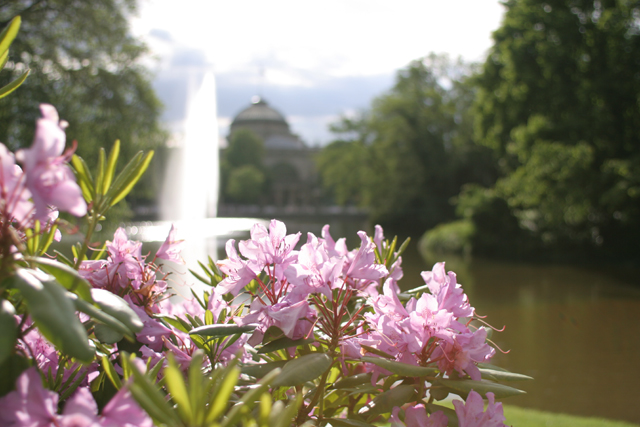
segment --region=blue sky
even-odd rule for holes
[[[234,115],[248,105],[253,95],[260,94],[287,117],[293,130],[310,145],[325,144],[332,138],[326,126],[343,114],[351,114],[368,106],[373,98],[392,86],[396,70],[431,52],[444,53],[470,61],[482,61],[491,43],[491,32],[499,27],[504,9],[497,0],[397,0],[393,1],[365,0],[326,0],[322,1],[278,0],[273,1],[245,0],[224,1],[216,0],[142,0],[138,16],[132,18],[133,33],[147,41],[154,54],[148,63],[156,75],[155,87],[166,106],[165,118],[168,123],[180,122],[186,101],[185,95],[203,73],[210,70],[215,74],[217,90],[217,114],[220,133],[224,136]]]

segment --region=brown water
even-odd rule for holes
[[[492,362],[512,371],[532,376],[536,380],[513,384],[527,392],[527,395],[506,399],[506,404],[557,412],[624,420],[640,423],[640,393],[638,386],[640,379],[640,280],[620,280],[602,272],[569,266],[512,264],[478,260],[467,262],[454,259],[446,264],[447,270],[455,271],[478,314],[487,316],[485,320],[497,329],[506,326],[505,332],[493,333],[494,342],[504,350],[509,350],[508,354],[498,353]],[[407,253],[407,272],[414,277],[416,269],[430,269],[431,265],[414,255]]]

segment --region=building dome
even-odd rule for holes
[[[269,106],[267,102],[259,97],[255,97],[252,101],[252,105],[240,112],[234,119],[233,124],[240,124],[244,122],[267,121],[281,122],[286,125],[286,121],[283,115],[276,110]]]
[[[240,112],[234,119],[231,124],[229,138],[238,129],[243,128],[251,130],[263,139],[266,148],[279,149],[297,149],[304,148],[304,145],[297,135],[293,135],[285,118],[280,112],[269,106],[267,102],[259,97],[254,97],[251,105]]]

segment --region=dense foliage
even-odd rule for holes
[[[481,69],[453,67],[432,56],[399,72],[395,88],[374,101],[372,108],[357,120],[344,120],[335,130],[348,133],[326,148],[319,161],[324,184],[331,189],[337,202],[371,206],[373,219],[389,225],[404,224],[414,233],[440,225],[428,238],[425,246],[447,248],[454,244],[458,252],[473,246],[473,252],[487,255],[581,259],[592,255],[614,259],[637,257],[637,242],[640,237],[640,28],[640,4],[630,1],[555,0],[512,0],[504,2],[506,12],[502,25],[493,35],[494,43]],[[463,222],[445,225],[457,217]]]
[[[495,178],[490,151],[473,144],[470,108],[475,93],[465,76],[471,72],[463,63],[451,63],[447,57],[432,56],[415,62],[399,72],[393,89],[375,100],[371,109],[355,119],[344,119],[333,129],[341,138],[324,149],[319,158],[319,167],[323,182],[332,191],[338,203],[354,203],[371,208],[373,221],[381,222],[401,231],[423,230],[454,218],[454,207],[450,200],[460,191],[461,184],[472,182],[491,184]]]
[[[0,25],[4,27],[14,16],[22,15],[22,31],[12,46],[3,78],[7,80],[30,68],[32,73],[20,89],[20,96],[6,97],[0,104],[0,138],[10,149],[17,149],[33,138],[33,122],[37,117],[38,103],[53,103],[70,124],[67,133],[70,140],[79,140],[78,153],[91,165],[97,164],[100,147],[110,148],[117,139],[121,140],[121,150],[124,157],[130,158],[139,150],[156,149],[164,140],[165,136],[158,124],[161,105],[150,84],[150,76],[140,62],[146,51],[145,47],[128,33],[128,18],[135,10],[135,0],[109,0],[97,2],[88,2],[80,0],[20,0],[0,2]],[[155,198],[156,188],[153,179],[148,179],[136,192],[137,198],[150,199]]]
[[[640,4],[630,1],[597,1],[577,0],[547,1],[517,0],[504,3],[507,9],[502,27],[494,33],[494,44],[478,78],[477,123],[479,142],[493,149],[499,158],[503,176],[495,186],[496,193],[506,201],[522,227],[527,228],[545,244],[563,248],[601,248],[600,255],[616,256],[636,251],[640,228],[640,42]]]

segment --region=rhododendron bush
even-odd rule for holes
[[[65,145],[65,125],[52,105],[42,105],[32,146],[14,154],[0,145],[0,426],[270,426],[308,425],[363,426],[388,423],[395,426],[504,426],[505,419],[498,399],[524,393],[502,383],[529,378],[489,364],[497,349],[490,339],[492,328],[476,312],[453,272],[447,272],[442,262],[422,274],[424,286],[401,292],[403,246],[385,238],[382,228],[377,225],[372,236],[360,230],[360,246],[349,251],[344,237],[335,239],[326,225],[320,235],[288,234],[284,223],[272,219],[268,227],[256,223],[248,240],[226,242],[226,260],[202,262],[189,281],[206,283],[206,289],[176,303],[165,263],[183,263],[179,253],[186,243],[177,239],[174,227],[155,254],[144,254],[141,242],[131,241],[122,228],[104,243],[94,241],[94,232],[111,207],[123,199],[147,168],[153,153],[140,153],[119,170],[117,142],[110,154],[101,151],[99,164],[92,170]],[[74,234],[78,228],[83,232],[70,257],[49,249],[54,240],[60,240],[62,230]],[[58,212],[67,212],[73,220],[61,220]]]

